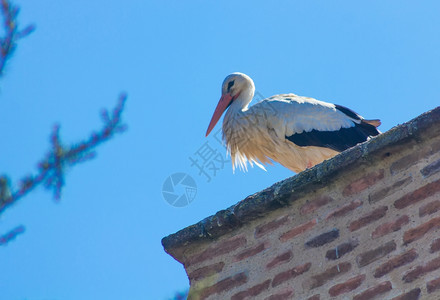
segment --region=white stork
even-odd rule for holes
[[[255,87],[251,78],[243,73],[232,73],[225,78],[222,87],[222,96],[216,108],[206,133],[207,137],[226,109],[223,125],[223,139],[231,156],[233,169],[238,165],[243,170],[247,170],[247,160],[252,167],[254,163],[265,170],[262,164],[270,164],[275,161],[295,172],[298,173],[336,155],[340,152],[381,133],[376,129],[380,124],[380,120],[366,120],[358,114],[346,107],[292,94],[279,94],[263,100],[253,106],[248,107],[254,95]]]

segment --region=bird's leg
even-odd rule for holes
[[[308,169],[314,166],[310,161],[307,163],[306,169]]]

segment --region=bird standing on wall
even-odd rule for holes
[[[263,164],[270,164],[275,161],[295,172],[298,173],[336,155],[341,152],[381,133],[376,128],[381,124],[379,120],[367,120],[346,107],[292,94],[279,94],[263,100],[255,105],[248,107],[254,95],[255,87],[251,78],[243,73],[232,73],[225,78],[222,87],[222,96],[216,108],[206,133],[207,137],[222,115],[226,111],[223,123],[223,139],[231,156],[233,169],[238,166],[243,170],[247,170],[247,161],[251,166],[255,164],[264,169]]]

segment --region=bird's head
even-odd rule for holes
[[[252,79],[248,76],[242,73],[236,72],[227,76],[224,80],[222,86],[222,95],[218,103],[211,120],[206,133],[206,136],[208,136],[224,112],[233,104],[242,109],[246,107],[250,102],[252,100],[255,88]]]

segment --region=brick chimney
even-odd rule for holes
[[[440,299],[440,106],[367,142],[354,147],[327,161],[246,198],[235,205],[163,239],[162,243],[166,252],[183,264],[190,280],[189,299],[309,299],[352,299],[356,300],[385,299]]]

